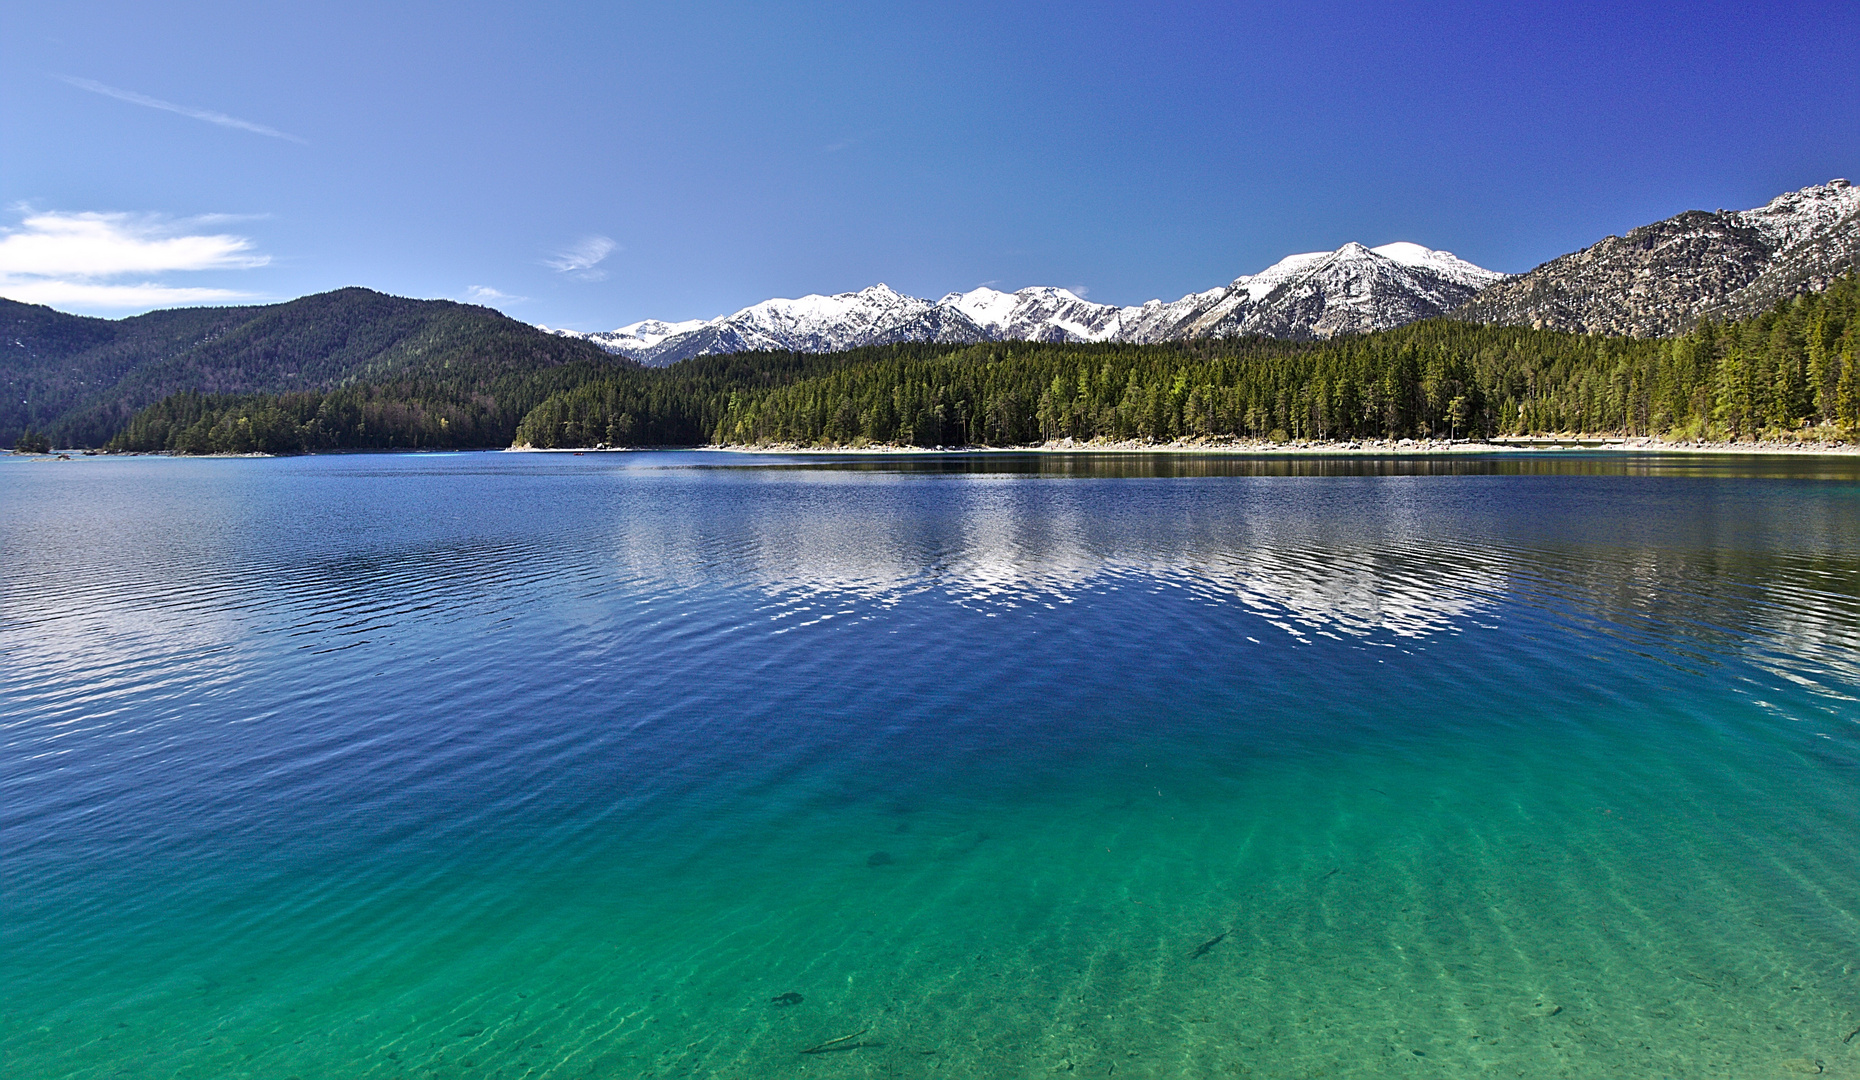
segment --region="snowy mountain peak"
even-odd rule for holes
[[[1255,275],[1237,279],[1223,297],[1204,300],[1185,322],[1175,325],[1163,337],[1250,334],[1292,338],[1323,337],[1381,329],[1445,313],[1471,297],[1479,289],[1505,277],[1443,252],[1404,242],[1373,249],[1353,241],[1334,251],[1303,253],[1285,258]]]

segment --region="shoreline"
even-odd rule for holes
[[[1581,452],[1764,456],[1860,456],[1860,444],[1844,442],[1674,442],[1646,437],[1626,438],[1607,436],[1519,437],[1494,441],[1448,440],[1364,440],[1287,442],[1207,442],[1179,441],[1167,443],[1054,440],[1041,444],[1013,447],[920,447],[889,444],[858,447],[825,447],[784,444],[705,446],[691,449],[766,455],[879,456],[941,454],[1171,454],[1209,456],[1384,456],[1407,457],[1557,452]]]
[[[327,454],[490,453],[592,454],[681,451],[761,455],[867,457],[942,455],[1131,455],[1316,457],[1327,456],[1425,457],[1557,452],[1682,455],[1752,456],[1860,456],[1860,442],[1832,441],[1675,442],[1650,437],[1582,436],[1515,436],[1493,441],[1413,439],[1285,442],[1249,441],[1177,441],[1166,443],[1056,440],[1021,446],[917,446],[894,444],[822,447],[793,444],[548,448],[520,446],[436,450],[407,448],[357,450],[343,449],[284,455],[262,453],[189,455],[155,451],[86,454],[81,450],[56,450],[44,455],[7,451],[2,456],[44,461],[71,460],[75,457],[263,458]]]

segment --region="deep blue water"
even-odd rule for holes
[[[845,460],[699,453],[370,455],[261,460],[0,459],[0,1069],[18,1077],[1262,1076],[1860,1076],[1860,932],[1860,460],[1556,454],[1455,459],[936,456]]]

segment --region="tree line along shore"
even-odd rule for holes
[[[591,448],[599,446],[1004,447],[1060,443],[1138,445],[1453,440],[1554,433],[1732,444],[1849,443],[1860,437],[1860,278],[1848,273],[1822,292],[1802,294],[1750,319],[1703,323],[1677,337],[1653,340],[1583,335],[1437,319],[1363,335],[1307,343],[1260,338],[1200,340],[1153,345],[999,342],[965,346],[900,343],[831,354],[763,353],[694,358],[662,369],[580,364],[474,380],[468,370],[450,370],[444,380],[414,378],[276,395],[174,394],[135,414],[104,446],[117,451],[192,453],[288,453],[324,450],[496,447]]]

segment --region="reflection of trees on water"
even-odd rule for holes
[[[1661,656],[1693,672],[1715,667],[1734,655],[1806,690],[1850,702],[1860,697],[1860,557],[1707,548],[1611,550],[1552,550],[1512,577],[1518,608],[1597,636],[1613,646]]]

